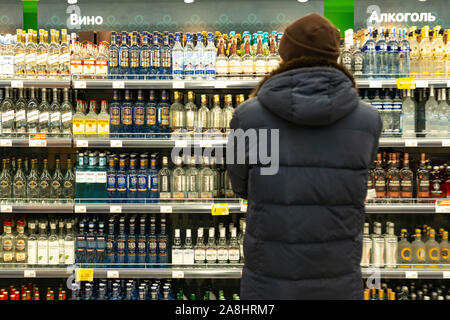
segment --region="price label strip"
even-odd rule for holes
[[[110,213],[121,213],[122,211],[122,207],[119,205],[113,205],[111,206],[110,207]]]
[[[428,80],[415,80],[416,89],[417,88],[428,88],[429,84]]]
[[[86,87],[86,82],[84,81],[74,81],[74,88],[81,89],[85,89]]]
[[[187,146],[187,140],[175,140],[175,147],[180,148],[188,147]]]
[[[396,80],[397,84],[397,89],[415,89],[415,82],[413,78],[399,78]]]
[[[435,201],[435,212],[438,213],[450,213],[450,199],[440,199]]]
[[[370,80],[369,83],[369,88],[382,88],[382,81],[380,80]]]
[[[113,148],[122,148],[122,140],[111,140],[110,142],[110,146]]]
[[[11,87],[14,88],[23,88],[23,81],[21,80],[12,80],[11,83]]]
[[[185,87],[185,82],[183,81],[173,81],[172,86],[173,89],[184,89]]]
[[[450,271],[443,271],[443,278],[446,279],[450,279]]]
[[[93,281],[94,277],[94,269],[90,268],[91,269],[81,268],[80,269],[76,269],[76,281],[89,281],[87,282]]]
[[[35,133],[33,134],[29,134],[29,147],[46,147],[47,145],[47,140],[46,133]]]
[[[417,279],[418,277],[418,273],[415,271],[406,271],[405,274],[405,278],[408,279]]]
[[[418,141],[415,139],[405,139],[405,147],[417,147],[418,145]]]
[[[214,84],[214,88],[217,89],[226,89],[227,87],[227,83],[224,81],[215,81]]]
[[[443,139],[442,142],[442,146],[445,147],[450,147],[450,139]]]
[[[218,203],[216,204],[212,204],[211,209],[211,214],[214,216],[220,216],[229,215],[229,207],[228,203]]]

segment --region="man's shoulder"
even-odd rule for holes
[[[253,97],[247,100],[246,100],[242,103],[235,109],[235,113],[240,116],[241,115],[243,115],[251,113],[257,111],[261,106],[259,101],[257,97]]]

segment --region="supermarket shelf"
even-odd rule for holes
[[[35,268],[35,269],[27,267],[28,268],[0,268],[0,278],[66,278],[72,275],[73,273],[72,269],[66,268],[57,267],[53,268]]]
[[[426,203],[421,204],[421,203],[408,204],[400,203],[388,203],[384,204],[368,204],[364,207],[367,214],[428,214],[435,213],[436,209],[434,204]]]
[[[173,80],[114,80],[77,79],[72,82],[73,88],[102,89],[178,89],[254,89],[260,80],[259,79],[249,80],[215,80],[211,81],[195,80],[183,80],[179,81]]]
[[[28,136],[24,136],[26,137],[4,137],[6,138],[1,137],[0,140],[0,147],[30,147],[30,142]],[[71,137],[57,138],[51,138],[51,137],[46,140],[47,147],[72,147],[72,139]]]
[[[144,137],[128,138],[130,137],[120,138],[108,138],[110,137],[102,138],[74,138],[73,145],[76,147],[81,147],[88,148],[86,147],[99,148],[168,148],[193,146],[194,147],[222,147],[227,144],[226,135],[219,135],[213,139],[195,138],[189,137],[176,137],[172,135],[170,138],[162,139],[164,138],[152,138],[150,133],[147,138],[144,134],[140,134]]]
[[[48,203],[27,203],[28,201],[21,203],[10,203],[3,200],[0,206],[0,213],[18,213],[27,214],[40,213],[68,214],[74,212],[74,208],[73,203],[71,200],[64,203],[55,203],[61,200],[56,200],[52,203],[50,200]]]
[[[374,278],[379,277],[386,279],[446,279],[450,278],[450,268],[448,267],[443,268],[439,267],[411,267],[407,268],[401,267],[396,268],[362,268],[362,274],[363,278],[374,277]]]
[[[450,138],[445,139],[437,138],[413,138],[409,139],[399,138],[394,138],[382,137],[379,141],[379,147],[404,147],[408,148],[429,147],[440,147],[438,148],[446,147],[450,147]]]
[[[387,88],[393,88],[397,87],[396,79],[370,79],[372,80],[364,79],[356,79],[356,83],[359,88],[380,88],[378,87]],[[435,88],[441,88],[450,87],[450,80],[443,78],[438,78],[434,79],[416,79],[415,82],[417,88],[421,87],[425,87],[432,86]]]
[[[22,87],[27,88],[68,88],[72,85],[70,79],[34,79],[30,80],[24,79],[12,79],[10,80],[0,80],[0,88],[9,87],[18,88]]]

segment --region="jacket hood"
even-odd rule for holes
[[[263,106],[281,118],[296,124],[310,126],[327,126],[344,117],[356,108],[359,102],[358,96],[353,78],[345,68],[331,61],[326,60],[298,58],[283,64],[262,82],[255,92],[259,100]]]

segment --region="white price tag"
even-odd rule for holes
[[[184,271],[172,271],[172,278],[184,278]]]
[[[124,89],[125,85],[125,82],[123,81],[113,81],[112,86],[115,89]]]
[[[81,89],[85,89],[86,87],[86,81],[74,81],[74,88]]]
[[[372,199],[376,198],[376,193],[375,189],[371,188],[373,189],[368,189],[367,193],[366,200],[368,199]]]
[[[0,146],[5,147],[11,147],[12,145],[12,140],[10,139],[0,139]]]
[[[121,213],[122,211],[122,207],[119,205],[113,205],[111,206],[110,207],[110,213]]]
[[[185,82],[183,81],[173,81],[172,85],[173,89],[184,89],[185,87]]]
[[[29,147],[46,147],[47,145],[47,141],[45,140],[30,140],[29,143]]]
[[[428,80],[415,80],[416,89],[417,88],[428,88],[429,84]]]
[[[11,87],[14,88],[23,88],[23,81],[21,80],[12,80],[11,83]]]
[[[405,139],[405,147],[417,147],[418,145],[418,141],[415,139]]]
[[[450,147],[450,139],[443,139],[442,142],[442,146],[445,147]]]
[[[82,206],[76,205],[74,209],[75,211],[75,213],[86,213],[86,206]]]
[[[110,146],[113,148],[121,148],[122,146],[122,140],[111,140],[110,142]]]
[[[405,274],[405,278],[408,279],[417,279],[418,277],[418,273],[415,271],[406,271]]]
[[[160,212],[163,213],[172,213],[172,206],[167,206],[163,205],[161,206],[160,207]]]
[[[369,83],[369,88],[382,88],[382,81],[380,80],[370,80]]]
[[[10,205],[1,205],[0,207],[0,211],[3,213],[11,213],[12,211],[12,206]]]
[[[107,271],[107,278],[119,278],[119,271],[115,270],[110,270],[112,271]]]
[[[88,140],[76,140],[76,146],[79,147],[88,147]]]
[[[208,148],[212,147],[212,141],[210,140],[201,140],[199,141],[200,147],[205,147],[207,148],[210,147]]]
[[[450,80],[447,80],[447,86],[449,89],[450,85]]]
[[[240,199],[240,211],[243,212],[247,212],[248,203],[247,200],[243,199]]]
[[[449,279],[450,277],[450,271],[443,271],[443,278],[445,279]]]
[[[450,213],[450,199],[437,199],[435,203],[435,212],[438,213]]]
[[[182,148],[187,147],[187,140],[175,140],[175,147],[178,147]]]
[[[223,81],[215,81],[214,86],[217,89],[226,89],[227,87],[227,83]]]
[[[36,278],[36,271],[34,270],[24,270],[24,278]]]

